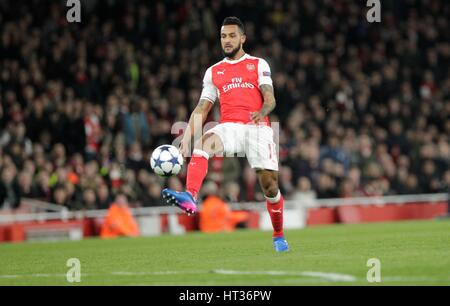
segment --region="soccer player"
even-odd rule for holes
[[[180,149],[183,156],[189,156],[191,138],[201,132],[201,126],[193,128],[198,120],[203,124],[216,101],[220,102],[221,119],[219,124],[206,132],[194,146],[192,157],[187,170],[186,192],[178,192],[168,189],[162,191],[163,198],[171,205],[176,205],[189,214],[197,213],[197,196],[208,170],[208,159],[217,154],[224,154],[230,156],[236,154],[245,154],[251,167],[256,170],[259,182],[267,201],[267,207],[274,230],[273,235],[274,248],[278,252],[287,252],[289,248],[283,232],[283,197],[280,192],[278,184],[278,163],[273,135],[268,116],[274,109],[276,105],[270,67],[264,59],[251,56],[242,49],[246,39],[243,23],[237,17],[227,17],[223,22],[221,30],[221,45],[225,58],[219,62],[207,69],[203,81],[203,89],[199,103],[191,115],[188,126],[182,138]]]

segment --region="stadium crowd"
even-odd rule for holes
[[[82,23],[67,23],[65,1],[0,1],[0,209],[17,208],[21,198],[36,198],[77,209],[107,208],[117,191],[125,191],[136,206],[161,206],[160,193],[163,185],[177,190],[183,187],[184,175],[163,180],[154,175],[149,167],[148,159],[153,148],[173,141],[178,134],[170,133],[174,122],[186,121],[199,99],[203,74],[210,65],[221,59],[219,26],[224,17],[235,14],[245,22],[248,39],[245,50],[251,54],[265,58],[271,65],[278,106],[270,119],[280,123],[280,184],[286,198],[301,199],[306,193],[320,198],[421,193],[449,192],[450,186],[450,19],[449,1],[399,0],[382,2],[382,22],[371,24],[365,19],[367,8],[351,0],[289,1],[178,0],[160,1],[118,1],[96,0],[82,1]],[[207,179],[219,185],[221,194],[227,201],[250,201],[263,199],[254,174],[244,159],[214,158]],[[218,107],[208,120],[218,120]]]

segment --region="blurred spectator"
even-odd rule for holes
[[[241,191],[240,186],[238,183],[234,182],[229,182],[225,185],[224,190],[224,195],[223,197],[226,202],[233,203],[239,202],[241,197]]]
[[[145,169],[149,170],[149,165],[148,161],[144,160],[144,158],[141,146],[138,142],[135,142],[130,145],[129,151],[127,155],[127,159],[126,166],[127,168],[135,171],[136,172],[140,170],[141,169]]]
[[[82,201],[84,208],[85,209],[89,210],[93,210],[97,208],[97,199],[95,191],[92,189],[85,189],[83,192],[83,196]]]
[[[312,188],[312,186],[310,180],[306,177],[300,177],[297,182],[296,190],[294,192],[292,196],[292,200],[294,200],[298,203],[304,206],[313,205],[315,200],[317,197],[316,193]]]
[[[182,186],[181,182],[178,177],[172,177],[168,179],[168,188],[172,189],[176,191],[183,191],[183,184]]]
[[[334,198],[338,196],[336,183],[335,179],[330,176],[326,174],[322,173],[323,174],[320,174],[317,180],[317,185],[315,189],[316,189],[318,199],[319,198]]]
[[[162,189],[160,184],[156,183],[154,184],[149,184],[146,190],[146,192],[143,196],[141,200],[141,203],[143,207],[148,207],[161,206],[162,201],[161,200],[161,193]]]
[[[242,200],[247,202],[252,201],[263,201],[264,199],[263,195],[260,189],[260,187],[257,181],[257,177],[255,171],[252,169],[248,165],[244,168],[243,175],[243,184],[242,184],[244,191],[244,196]]]
[[[2,209],[14,209],[18,207],[20,203],[20,198],[21,194],[19,185],[17,183],[14,179],[16,171],[12,166],[4,168],[1,173],[0,190],[0,204]]]
[[[200,230],[207,233],[220,232],[229,232],[234,230],[239,224],[248,221],[249,213],[247,212],[232,211],[230,207],[218,196],[218,186],[212,181],[206,181],[202,193],[203,200],[199,215],[199,224]]]
[[[444,177],[444,183],[443,181],[442,191],[447,193],[449,197],[448,202],[448,212],[447,216],[450,217],[450,170],[449,170],[445,172]]]
[[[291,197],[290,196],[294,190],[294,186],[292,183],[293,178],[292,177],[292,170],[288,167],[283,166],[280,168],[279,175],[279,183],[281,192],[287,197]]]
[[[130,237],[134,237],[139,235],[139,229],[136,220],[134,219],[130,210],[128,200],[126,194],[120,193],[116,195],[114,203],[112,203],[110,207],[103,223],[100,236],[103,238],[114,238],[123,236]]]
[[[97,203],[96,205],[98,209],[108,209],[112,201],[112,198],[107,185],[105,184],[101,184],[98,188],[96,193],[97,199]]]
[[[34,186],[33,185],[33,181],[32,174],[29,173],[25,171],[24,171],[19,174],[18,179],[18,184],[20,192],[20,197],[25,198],[36,198],[37,196],[37,192]]]
[[[423,192],[428,193],[434,193],[439,191],[439,173],[433,160],[426,160],[423,164],[422,166],[419,184]]]
[[[123,114],[123,125],[125,136],[126,145],[129,146],[136,142],[140,143],[144,146],[148,146],[150,139],[148,122],[145,114],[142,110],[141,105],[136,101],[131,103],[129,112],[127,109]]]
[[[225,185],[230,182],[236,182],[239,180],[241,167],[239,158],[224,158],[221,170],[223,174],[223,184],[226,184]]]
[[[51,202],[58,205],[63,206],[67,208],[70,208],[72,203],[70,203],[70,200],[68,194],[66,190],[63,186],[56,186],[53,192],[53,196],[52,197]]]

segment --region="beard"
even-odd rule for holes
[[[232,58],[238,53],[242,46],[242,44],[239,44],[236,48],[231,50],[232,51],[226,52],[225,49],[222,49],[222,54],[223,52],[224,57],[231,58]]]

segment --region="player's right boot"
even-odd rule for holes
[[[273,238],[274,246],[275,251],[278,252],[285,252],[289,251],[289,247],[287,242],[285,238],[283,237],[279,237],[277,238]]]
[[[178,192],[167,188],[162,191],[162,196],[168,205],[172,205],[177,206],[184,211],[189,215],[194,214],[197,212],[197,202],[189,192]]]

